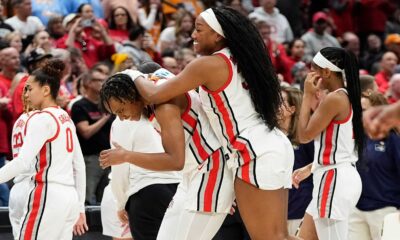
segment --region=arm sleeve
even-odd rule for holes
[[[73,134],[74,138],[73,141],[75,145],[74,150],[73,166],[74,172],[75,183],[75,187],[77,191],[80,210],[81,213],[85,212],[85,208],[84,203],[85,203],[86,183],[86,179],[85,164],[84,159],[80,145],[76,134],[77,133]]]
[[[142,8],[138,10],[138,16],[140,24],[147,30],[150,30],[153,26],[156,18],[157,10],[158,9],[152,8],[151,9],[149,14],[146,18],[146,14],[144,10]]]
[[[123,164],[112,166],[111,171],[111,177],[112,175],[111,184],[112,191],[117,201],[117,209],[122,211],[125,207],[126,203],[128,199],[126,193],[129,187],[129,163],[123,163]]]
[[[30,166],[34,165],[36,161],[36,156],[40,151],[47,140],[54,137],[59,127],[53,118],[47,113],[39,113],[34,115],[29,120],[26,126],[27,130],[23,145],[20,150],[18,157],[14,159],[9,163],[0,169],[0,184],[8,181],[14,177],[22,173],[30,170]]]

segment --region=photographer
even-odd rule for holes
[[[107,33],[106,29],[99,23],[95,20],[87,21],[87,19],[83,20],[79,17],[74,23],[70,29],[66,41],[62,44],[60,44],[62,48],[74,47],[81,50],[83,58],[86,64],[89,68],[93,66],[96,62],[104,60],[110,58],[111,55],[115,53],[115,49],[112,40]],[[95,31],[99,32],[103,41],[103,42],[98,41],[88,34],[84,33],[84,28],[88,28],[86,27],[91,27]]]

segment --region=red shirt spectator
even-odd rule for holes
[[[358,25],[357,25],[359,32],[378,32],[383,33],[385,30],[386,23],[388,16],[392,15],[396,8],[395,0],[361,0],[359,3],[359,8],[357,12],[358,14]]]
[[[374,77],[375,77],[376,84],[377,82],[379,92],[383,93],[384,95],[389,87],[389,82],[390,76],[386,75],[388,74],[383,71],[379,71]]]
[[[10,152],[10,139],[12,119],[10,110],[9,109],[10,106],[7,99],[8,97],[8,89],[4,83],[0,82],[0,136],[0,154],[4,154],[8,155]]]
[[[29,75],[25,75],[27,76],[22,77],[20,81],[16,87],[13,93],[12,98],[12,109],[13,119],[14,121],[18,119],[19,116],[23,113],[24,109],[22,98],[23,91],[25,84],[29,77]]]

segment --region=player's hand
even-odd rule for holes
[[[118,165],[124,163],[124,161],[126,150],[119,145],[118,143],[114,142],[113,141],[112,145],[116,147],[113,149],[104,150],[100,152],[100,158],[99,163],[100,161],[100,166],[104,169],[113,165]]]
[[[311,164],[308,165],[302,168],[295,170],[292,175],[292,183],[293,185],[296,189],[300,187],[299,186],[301,182],[302,181],[311,175]]]
[[[122,227],[124,227],[129,224],[129,218],[127,212],[124,210],[119,210],[117,213],[118,217],[122,224]]]
[[[75,236],[77,235],[81,236],[82,235],[86,232],[88,231],[88,226],[86,221],[86,217],[85,213],[80,213],[80,215],[78,219],[73,228],[73,233]]]
[[[304,82],[304,94],[313,96],[321,89],[322,79],[316,72],[311,72],[309,73],[308,73],[306,78]]]
[[[236,202],[235,200],[232,204],[232,206],[230,210],[230,214],[229,212],[230,215],[234,215],[234,214],[236,211],[235,207],[237,206]]]

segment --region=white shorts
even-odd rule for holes
[[[186,209],[185,207],[187,199],[187,193],[184,188],[180,184],[175,195],[168,208],[165,214],[158,233],[157,240],[208,240],[212,239],[222,225],[227,214],[225,213],[207,213],[194,211]]]
[[[117,238],[132,238],[128,223],[124,228],[121,222],[118,218],[117,211],[117,202],[112,192],[110,184],[104,189],[103,197],[101,203],[101,218],[103,231],[103,235],[112,237]]]
[[[228,165],[234,172],[234,176],[262,190],[276,190],[282,188],[291,188],[292,184],[292,175],[294,160],[294,152],[292,144],[286,136],[280,130],[274,130],[262,135],[264,139],[259,139],[264,143],[263,154],[258,155],[257,158],[253,159],[241,166],[237,166],[235,158],[228,160]]]
[[[359,174],[355,167],[348,163],[342,163],[331,169],[317,169],[313,174],[313,182],[314,186],[313,193],[313,197],[306,211],[309,214],[315,219],[322,218],[327,218],[337,220],[346,220],[355,208],[355,206],[360,198],[362,186]]]
[[[52,183],[40,184],[34,187],[29,195],[28,209],[25,207],[23,219],[20,232],[21,236],[18,237],[21,239],[45,239],[72,240],[72,235],[73,227],[79,216],[79,206],[77,193],[75,187]]]
[[[24,215],[24,208],[26,207],[31,187],[31,182],[29,178],[27,178],[22,181],[15,184],[11,189],[9,197],[9,216],[12,227],[14,239],[18,239],[19,232],[21,219]]]

